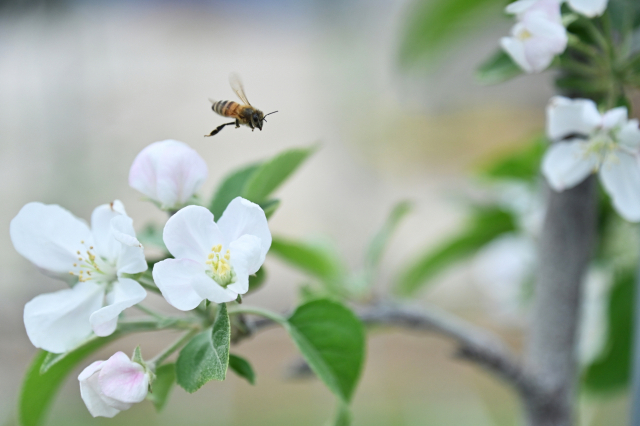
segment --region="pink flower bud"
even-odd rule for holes
[[[128,409],[135,403],[143,401],[147,395],[149,384],[149,375],[143,366],[130,360],[124,352],[117,352],[106,361],[96,361],[84,369],[78,377],[82,399],[93,417],[113,417],[122,410]]]
[[[184,143],[172,139],[153,143],[142,150],[136,157],[130,170],[129,179],[129,185],[152,200],[159,202],[163,209],[176,209],[184,205],[202,185],[208,174],[208,169],[205,162],[196,151]]]

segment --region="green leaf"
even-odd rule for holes
[[[335,395],[345,402],[349,402],[352,397],[362,370],[365,352],[365,333],[364,328],[360,321],[349,309],[338,303],[325,299],[312,301],[298,307],[286,324],[288,330],[294,342],[313,371]]]
[[[521,69],[511,58],[511,57],[502,50],[499,50],[479,66],[476,72],[476,78],[481,84],[490,85],[504,82],[520,75],[523,73]]]
[[[170,364],[165,364],[158,367],[155,373],[156,377],[152,384],[151,391],[147,394],[147,399],[151,401],[155,407],[157,411],[161,411],[165,406],[176,379],[176,373],[175,364],[169,363]]]
[[[629,385],[630,381],[632,363],[634,302],[635,274],[631,272],[617,274],[614,287],[610,293],[608,312],[608,334],[605,349],[599,358],[586,368],[583,374],[583,384],[587,390],[596,393],[605,393],[623,390]]]
[[[208,329],[197,335],[181,350],[176,365],[177,383],[189,393],[193,393],[210,380],[224,380],[229,362],[230,330],[230,322],[225,303],[218,305],[218,311],[212,328]]]
[[[499,156],[484,166],[481,175],[495,179],[518,180],[532,183],[537,181],[540,173],[540,165],[544,154],[549,144],[544,136],[539,136],[530,143],[518,149]]]
[[[245,359],[239,356],[230,353],[229,358],[229,367],[239,376],[246,379],[251,385],[255,385],[255,374],[249,362]]]
[[[462,38],[467,34],[474,21],[483,24],[487,21],[488,11],[495,11],[494,15],[498,16],[499,10],[504,6],[504,0],[416,0],[409,10],[407,22],[400,48],[400,62],[405,65],[411,65],[422,60],[431,58],[453,42]]]
[[[263,210],[268,220],[275,212],[278,209],[280,205],[280,200],[278,199],[271,199],[260,204],[260,206]]]
[[[407,201],[403,201],[396,204],[383,225],[373,238],[368,248],[365,261],[368,268],[373,268],[379,264],[385,249],[398,226],[402,220],[411,210],[411,203]]]
[[[249,180],[257,170],[261,167],[262,163],[256,163],[234,171],[225,177],[216,191],[210,204],[208,209],[213,213],[215,220],[219,219],[229,203],[235,198],[244,194],[244,188]]]
[[[329,288],[337,292],[341,291],[340,285],[341,279],[344,275],[345,267],[337,254],[328,247],[323,245],[289,240],[274,236],[269,253],[278,257],[292,266],[297,268],[319,279]]]
[[[415,259],[404,268],[397,282],[397,292],[402,295],[407,296],[414,294],[430,280],[440,272],[454,263],[464,259],[471,255],[500,235],[516,229],[515,220],[509,212],[493,207],[485,207],[477,210],[470,219],[463,231],[433,249],[429,250],[422,255]]]
[[[264,265],[253,275],[249,276],[249,288],[248,293],[254,292],[262,286],[266,280],[267,274]]]
[[[317,148],[313,146],[306,148],[297,148],[288,150],[263,163],[247,180],[242,193],[243,197],[255,203],[260,204],[266,201],[273,191],[277,189]]]

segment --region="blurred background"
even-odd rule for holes
[[[21,378],[35,350],[27,339],[22,320],[23,304],[38,294],[63,288],[63,284],[46,278],[14,250],[9,238],[9,222],[29,200],[59,204],[87,220],[94,206],[120,198],[139,229],[149,221],[163,224],[165,216],[127,185],[128,170],[136,154],[151,142],[175,138],[195,148],[209,163],[210,176],[202,192],[208,198],[224,174],[247,163],[273,156],[285,148],[319,143],[320,148],[278,193],[283,203],[270,222],[273,234],[299,239],[314,237],[331,241],[355,269],[362,261],[363,249],[396,202],[409,198],[415,209],[402,224],[383,260],[378,281],[381,293],[390,285],[400,264],[457,229],[464,218],[468,199],[483,196],[473,172],[495,154],[513,149],[540,133],[544,125],[544,107],[553,92],[550,73],[518,79],[496,86],[481,86],[474,80],[474,69],[493,51],[512,23],[495,8],[477,23],[459,29],[461,38],[440,52],[437,67],[404,69],[399,54],[403,32],[414,6],[412,0],[110,1],[42,1],[0,2],[0,304],[0,424],[13,425]],[[453,359],[453,345],[438,337],[399,332],[379,332],[370,336],[366,367],[354,401],[354,425],[513,425],[519,421],[519,404],[508,388],[478,369]],[[329,391],[317,380],[288,380],[287,371],[298,354],[283,330],[273,328],[242,343],[233,350],[251,361],[258,376],[255,388],[230,373],[227,382],[211,382],[193,396],[176,387],[164,411],[158,415],[147,401],[111,419],[92,419],[81,401],[75,372],[60,393],[50,415],[50,425],[176,425],[324,425],[335,406]],[[498,332],[518,349],[523,342],[519,321],[496,317],[494,300],[479,286],[475,267],[463,264],[442,273],[417,301],[434,303]],[[230,71],[241,74],[249,101],[266,112],[278,109],[260,133],[229,127],[214,138],[202,138],[225,120],[212,112],[207,98],[236,100],[227,80]],[[285,313],[294,306],[306,277],[273,257],[268,259],[268,283],[245,302]],[[582,424],[625,425],[627,408],[624,392],[584,402]],[[139,342],[148,357],[174,339],[170,332],[133,336],[111,345],[91,359],[104,359],[118,349],[130,353]],[[172,312],[162,300],[150,294],[151,305]]]

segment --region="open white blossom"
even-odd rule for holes
[[[16,250],[40,269],[43,273],[68,282],[72,288],[39,295],[25,305],[24,320],[27,333],[34,346],[56,353],[62,353],[74,348],[93,333],[100,336],[110,335],[116,328],[118,315],[125,309],[146,298],[146,291],[135,281],[121,275],[127,273],[134,274],[148,269],[142,247],[136,238],[131,219],[126,214],[122,202],[116,201],[98,207],[93,211],[90,230],[86,223],[58,205],[49,205],[33,202],[24,206],[10,224],[11,239]]]
[[[200,206],[187,206],[176,213],[167,221],[163,233],[163,238],[168,250],[175,258],[162,261],[154,265],[153,274],[155,282],[168,303],[181,310],[190,310],[195,308],[205,299],[218,303],[233,301],[240,295],[246,293],[249,287],[249,275],[256,273],[263,263],[272,241],[265,214],[259,206],[238,196],[228,206],[217,223],[209,210]]]
[[[575,186],[593,172],[597,172],[605,189],[611,197],[613,205],[621,216],[629,221],[636,222],[640,221],[640,130],[636,119],[628,120],[626,107],[618,107],[600,115],[594,102],[587,99],[570,99],[563,97],[553,97],[547,108],[547,135],[553,142],[543,158],[542,171],[552,188],[559,191]]]
[[[148,392],[150,379],[149,374],[142,365],[132,361],[122,352],[117,352],[106,361],[96,361],[84,369],[78,377],[80,385],[81,396],[90,413],[94,417],[113,417],[121,411],[129,409],[134,403],[143,402]]]
[[[554,57],[566,49],[568,39],[566,30],[562,23],[560,11],[560,0],[520,0],[507,6],[506,13],[516,14],[517,22],[512,29],[510,37],[503,37],[500,42],[501,46],[526,73],[537,73],[546,69],[551,63]]]
[[[139,191],[150,199],[159,203],[162,209],[176,209],[185,205],[188,201],[202,185],[208,176],[208,169],[205,161],[197,152],[183,142],[172,140],[166,140],[153,143],[142,150],[136,157],[130,169],[129,180],[130,186]]]

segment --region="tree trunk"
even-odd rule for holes
[[[575,386],[577,369],[575,349],[583,280],[594,246],[596,230],[597,190],[595,175],[575,187],[561,193],[549,191],[547,211],[539,244],[537,275],[529,339],[526,356],[525,367],[529,374],[536,378],[541,387],[537,395],[526,402],[527,421],[530,426],[574,426]]]

